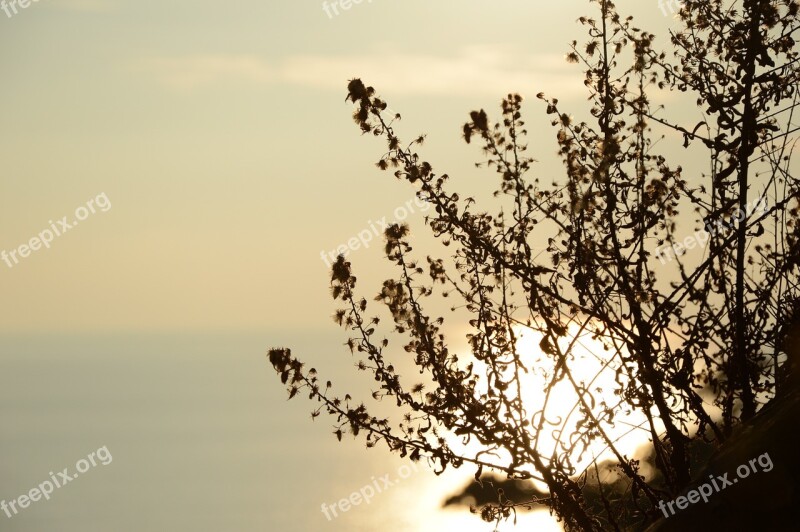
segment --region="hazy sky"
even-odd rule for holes
[[[576,17],[593,11],[585,0],[550,2],[514,0],[366,0],[329,17],[320,1],[98,0],[40,0],[8,17],[0,11],[0,51],[2,123],[0,130],[0,250],[14,251],[62,219],[74,220],[77,209],[103,193],[112,208],[92,214],[44,247],[0,267],[0,331],[238,330],[264,328],[298,329],[328,326],[333,306],[327,293],[328,277],[319,253],[336,247],[413,198],[413,190],[373,167],[384,148],[376,139],[361,138],[344,100],[347,79],[358,76],[374,86],[404,118],[399,131],[407,138],[427,132],[426,158],[468,186],[484,175],[472,166],[480,154],[458,138],[468,111],[482,106],[496,115],[500,98],[511,90],[527,95],[527,118],[533,132],[532,149],[546,171],[558,170],[552,129],[535,94],[543,90],[579,110],[585,109],[580,69],[563,61],[570,40],[585,38]],[[676,24],[652,2],[618,2],[656,33]],[[380,248],[354,251],[353,263],[366,279],[379,274]],[[424,214],[409,217],[418,228]]]

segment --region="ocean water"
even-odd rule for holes
[[[44,498],[9,516],[0,510],[0,531],[16,532],[271,531],[490,531],[494,529],[464,509],[442,510],[440,503],[468,480],[471,471],[451,471],[438,478],[423,465],[417,472],[404,467],[407,463],[380,448],[367,451],[360,440],[335,441],[328,419],[309,420],[313,404],[301,396],[287,403],[285,392],[265,357],[267,346],[290,345],[297,352],[311,352],[341,380],[352,374],[339,337],[302,333],[261,333],[237,334],[80,335],[0,336],[0,501],[12,501],[67,469],[71,477],[79,466],[85,471]],[[321,509],[369,486],[383,486],[379,479],[388,474],[392,483],[369,501],[328,519]],[[557,530],[549,517],[540,513],[523,516],[524,529]],[[95,451],[94,464],[82,460]]]

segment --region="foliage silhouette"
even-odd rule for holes
[[[347,345],[364,358],[358,365],[380,384],[372,399],[392,398],[402,421],[373,416],[365,404],[337,396],[285,348],[270,349],[269,358],[292,397],[302,390],[322,405],[311,416],[326,412],[336,419],[335,436],[363,434],[369,448],[381,442],[410,460],[427,460],[438,469],[473,465],[477,480],[488,469],[515,480],[537,480],[546,486],[549,495],[524,501],[502,499],[481,509],[486,521],[508,518],[520,507],[546,506],[571,530],[639,530],[658,519],[657,503],[684,491],[710,450],[718,448],[783,390],[786,356],[782,348],[790,303],[798,299],[797,273],[800,263],[799,184],[790,169],[792,118],[797,99],[798,58],[794,40],[800,9],[796,0],[746,0],[728,5],[719,0],[685,0],[679,14],[681,29],[671,35],[672,55],[653,49],[655,37],[619,15],[611,0],[594,0],[600,16],[579,18],[589,33],[586,44],[572,43],[567,60],[583,65],[592,121],[575,121],[556,99],[539,94],[553,125],[565,175],[549,184],[531,175],[534,160],[527,155],[521,96],[512,93],[502,100],[502,118],[495,124],[484,110],[473,111],[463,129],[464,140],[481,146],[487,167],[499,175],[494,214],[449,189],[450,176],[438,173],[417,153],[424,136],[405,145],[397,135],[385,101],[359,79],[349,81],[347,92],[359,130],[385,139],[388,149],[376,165],[415,186],[419,198],[436,208],[425,221],[450,255],[415,259],[407,225],[391,225],[386,231],[385,255],[397,267],[398,278],[385,280],[376,299],[388,309],[394,331],[426,382],[410,383],[395,370],[389,338],[378,338],[379,317],[367,316],[368,300],[358,295],[351,265],[340,255],[331,270],[331,296],[342,304],[334,320],[353,334]],[[653,258],[658,246],[676,244],[681,211],[694,214],[696,225],[712,227],[702,260],[679,255],[665,265]],[[442,330],[444,319],[425,310],[442,296],[454,297],[470,315],[469,354],[453,353]],[[703,150],[709,173],[691,180],[655,148],[660,134],[681,134],[686,149]],[[651,444],[644,458],[635,459],[622,451],[614,430],[627,412],[638,412]],[[696,124],[680,124],[651,102],[652,93],[669,90],[694,100],[705,118]],[[613,379],[613,389],[598,389],[594,378],[580,378],[575,354],[580,338],[592,338],[595,360]],[[572,389],[577,401],[564,419],[556,417],[551,392],[562,383]],[[535,374],[546,380],[542,405],[523,401],[526,377]],[[539,361],[518,349],[522,330],[537,337],[543,358]],[[760,195],[768,207],[761,213],[747,213],[747,204]],[[612,462],[584,459],[599,444]],[[546,243],[545,253],[535,254],[534,243]]]

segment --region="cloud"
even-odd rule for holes
[[[189,90],[211,85],[228,84],[293,85],[340,91],[348,79],[359,77],[384,92],[432,95],[466,95],[485,94],[494,96],[511,92],[530,94],[541,91],[562,97],[585,93],[580,69],[566,63],[562,56],[554,54],[526,54],[505,46],[467,47],[450,56],[396,52],[330,56],[324,55],[293,55],[273,64],[253,55],[217,54],[151,59],[144,61],[145,68],[160,82],[173,89]]]

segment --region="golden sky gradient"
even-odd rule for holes
[[[12,251],[98,194],[105,193],[113,207],[88,219],[10,268],[0,261],[1,331],[102,331],[296,329],[327,326],[332,307],[321,250],[331,250],[413,197],[413,191],[372,166],[384,149],[377,140],[360,138],[344,99],[347,79],[358,76],[374,86],[404,118],[400,130],[406,138],[427,132],[426,156],[441,170],[461,179],[453,184],[469,186],[485,175],[472,167],[481,155],[459,139],[459,130],[469,110],[482,107],[494,113],[503,95],[512,90],[529,96],[526,107],[540,168],[559,176],[553,133],[535,93],[545,91],[585,112],[580,67],[563,62],[571,38],[584,38],[576,17],[590,10],[583,0],[565,2],[373,0],[328,17],[319,1],[206,1],[41,0],[9,17],[0,11],[0,68],[3,72],[0,141],[0,250]],[[675,25],[653,2],[618,2],[656,30]],[[382,263],[379,246],[353,252],[354,266],[369,277]],[[408,217],[415,228],[421,228],[422,214]]]

